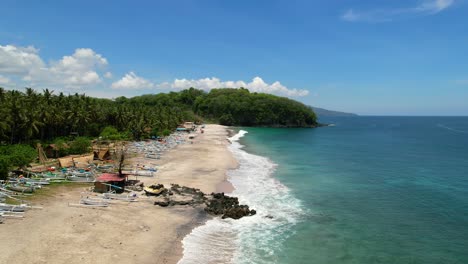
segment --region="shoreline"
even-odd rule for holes
[[[153,205],[152,198],[140,195],[138,203],[112,203],[110,207],[103,209],[75,208],[69,207],[67,203],[76,203],[85,187],[68,189],[56,186],[61,189],[37,200],[35,205],[43,206],[43,210],[29,210],[23,220],[9,220],[0,226],[0,235],[7,243],[0,244],[0,262],[11,263],[170,263],[177,263],[183,256],[182,239],[195,228],[205,223],[211,216],[205,214],[202,209],[183,206],[171,208],[163,208]],[[229,133],[227,127],[216,125],[207,125],[203,134],[197,132],[192,144],[187,142],[165,152],[160,160],[146,159],[138,156],[128,160],[133,164],[142,163],[155,164],[159,169],[154,177],[137,177],[147,185],[154,183],[161,183],[168,187],[172,183],[200,189],[206,193],[221,191],[231,192],[233,187],[227,180],[227,171],[238,166],[237,161],[227,147],[229,143],[226,139]]]

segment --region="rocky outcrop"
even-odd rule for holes
[[[204,193],[199,189],[182,186],[176,184],[172,184],[171,188],[167,189],[167,191],[163,192],[153,204],[163,207],[182,205],[199,206],[205,206],[204,211],[209,214],[218,216],[219,214],[223,219],[226,218],[239,219],[245,216],[255,215],[257,211],[249,209],[249,206],[245,205],[240,205],[237,197],[232,197],[228,196],[223,193],[212,193],[208,195]],[[164,188],[164,185],[158,185],[159,188]]]
[[[256,215],[256,210],[250,210],[247,205],[239,205],[238,198],[234,197],[227,196],[223,193],[212,193],[210,198],[205,209],[206,212],[213,215],[222,215],[222,219],[227,218],[239,219],[245,216]]]

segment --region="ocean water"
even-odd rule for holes
[[[347,117],[322,120],[335,126],[312,129],[240,128],[230,148],[240,165],[238,169],[229,172],[229,178],[236,189],[233,194],[258,212],[256,216],[233,220],[214,219],[197,228],[184,239],[184,257],[180,263],[412,263],[468,263],[468,117]]]

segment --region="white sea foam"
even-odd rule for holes
[[[239,163],[239,167],[228,172],[228,178],[235,188],[234,192],[230,195],[238,197],[241,204],[246,204],[257,211],[256,215],[237,220],[216,218],[208,221],[205,225],[196,228],[183,239],[184,257],[178,262],[182,264],[193,263],[277,263],[278,252],[282,249],[284,240],[291,234],[292,227],[298,222],[304,213],[300,201],[292,196],[288,188],[272,177],[277,165],[265,157],[254,155],[242,150],[242,145],[237,141],[248,132],[241,130],[239,133],[230,138],[232,144],[228,147]]]

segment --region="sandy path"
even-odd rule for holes
[[[195,226],[205,222],[206,215],[198,209],[189,207],[163,208],[152,205],[152,198],[143,197],[136,203],[117,202],[104,209],[96,209],[69,207],[67,203],[77,203],[84,188],[57,187],[50,197],[41,199],[39,205],[45,208],[41,210],[31,210],[26,213],[24,220],[8,220],[0,226],[0,263],[170,263],[177,263],[182,254],[181,239]],[[165,184],[174,183],[199,188],[205,192],[214,192],[225,178],[226,169],[235,167],[236,163],[226,146],[227,131],[223,126],[208,125],[203,135],[198,132],[192,144],[181,145],[163,155],[161,160],[147,160],[134,158],[133,162],[142,163],[156,163],[160,169],[154,178],[141,177],[137,178],[150,183],[156,182]]]

